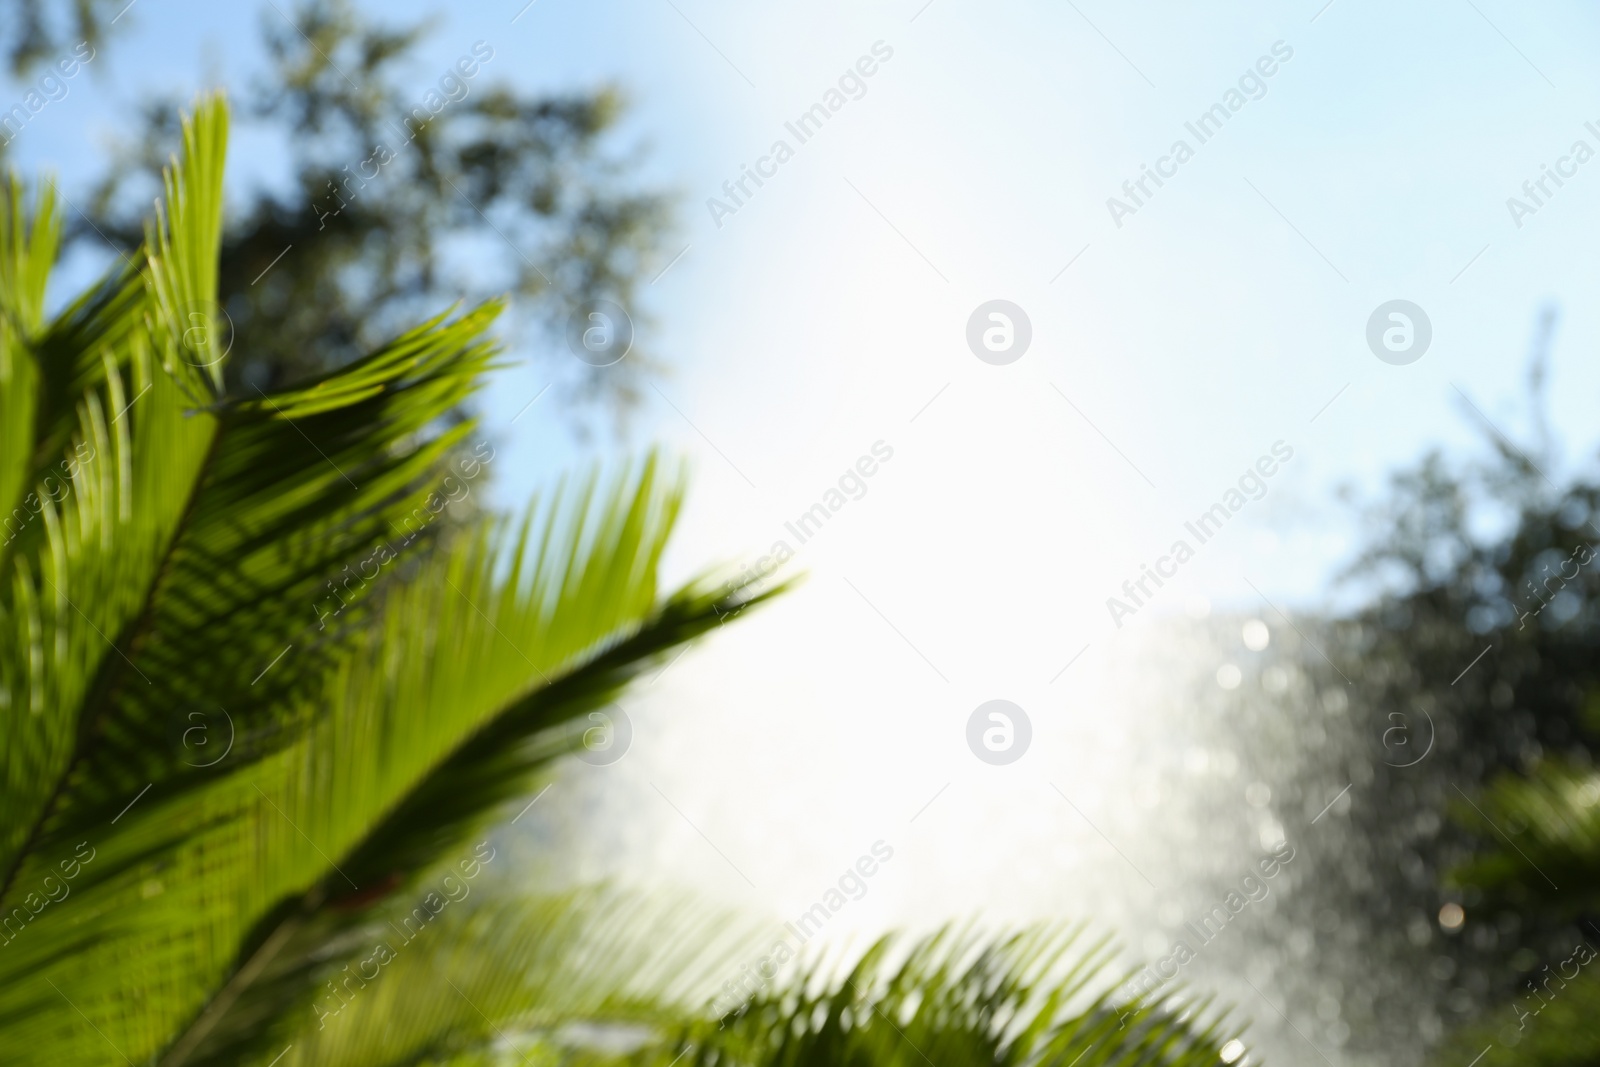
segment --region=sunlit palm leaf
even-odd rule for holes
[[[1102,979],[1113,955],[1106,941],[1084,944],[1084,928],[1040,928],[993,940],[947,930],[917,942],[897,957],[894,939],[879,940],[845,975],[831,978],[815,970],[792,982],[758,990],[751,1001],[728,1018],[696,1027],[678,1039],[643,1053],[635,1060],[661,1067],[682,1054],[681,1063],[713,1067],[800,1067],[811,1064],[910,1067],[973,1065],[1048,1065],[1052,1067],[1157,1064],[1173,1067],[1215,1067],[1234,1032],[1202,1002],[1184,1007],[1113,999],[1115,986]],[[1243,1048],[1236,1045],[1229,1053],[1237,1059]]]
[[[275,1052],[290,1047],[280,1067],[386,1067],[438,1060],[530,1039],[530,1035],[554,1036],[574,1026],[642,1039],[676,1028],[718,981],[737,967],[737,950],[749,940],[747,926],[657,893],[652,898],[604,890],[586,890],[555,897],[469,897],[459,904],[443,903],[437,918],[428,920],[421,897],[406,896],[401,906],[382,909],[377,922],[352,939],[354,951],[324,963],[314,999],[285,1016]],[[438,895],[467,892],[471,883],[458,873],[447,891],[443,875],[423,882]]]
[[[427,323],[361,362],[274,396],[220,397],[218,365],[230,340],[212,320],[227,112],[213,98],[185,126],[185,156],[168,177],[165,218],[151,229],[147,258],[45,324],[38,312],[56,224],[47,196],[29,223],[17,190],[0,240],[7,427],[5,475],[14,492],[57,464],[63,469],[3,558],[10,576],[0,596],[0,811],[0,1062],[225,1061],[258,1045],[276,1011],[304,1006],[309,963],[528,784],[529,775],[572,744],[560,725],[607,698],[660,652],[706,631],[749,595],[700,586],[661,600],[655,573],[682,491],[655,463],[601,485],[594,478],[532,510],[521,527],[485,526],[444,546],[412,533],[441,508],[440,460],[472,427],[439,428],[488,367],[493,306]],[[330,599],[331,582],[383,542],[399,560],[350,603]],[[198,764],[178,741],[194,713],[228,737],[227,759]]]
[[[255,1020],[304,1007],[322,947],[364,921],[366,906],[403,886],[526,790],[532,773],[575,745],[582,732],[560,727],[610,699],[623,684],[662,653],[715,627],[723,616],[756,598],[696,587],[654,603],[655,567],[677,509],[677,486],[660,482],[654,461],[601,499],[586,487],[569,507],[556,503],[531,524],[485,532],[432,557],[423,571],[389,598],[365,642],[310,700],[332,709],[301,742],[265,766],[281,776],[261,785],[261,801],[242,791],[239,800],[253,805],[269,849],[276,894],[297,893],[249,936],[241,965],[259,968],[217,1015],[200,1017],[194,1049],[181,1045],[173,1063],[233,1063],[262,1044]],[[256,904],[263,911],[275,901],[269,888]]]

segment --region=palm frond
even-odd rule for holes
[[[46,279],[59,248],[61,226],[54,204],[53,189],[47,189],[30,206],[18,177],[12,173],[0,188],[0,510],[8,520],[34,478],[30,477],[40,373],[31,344],[42,326]],[[0,522],[0,541],[8,543],[16,533],[10,522]]]
[[[1600,904],[1600,772],[1546,760],[1528,778],[1505,776],[1492,783],[1477,800],[1458,803],[1453,812],[1459,822],[1478,833],[1486,848],[1451,874],[1453,884],[1475,886],[1500,903],[1520,907],[1540,904],[1570,915],[1593,910]]]
[[[311,628],[310,603],[330,573],[428,498],[424,477],[468,426],[426,437],[420,432],[465,395],[493,349],[480,338],[497,308],[426,324],[348,370],[341,381],[241,403],[210,403],[210,340],[189,337],[185,308],[204,304],[203,286],[214,282],[223,142],[226,110],[213,99],[187,127],[189,153],[168,181],[174,231],[155,232],[146,285],[152,295],[148,331],[129,334],[125,362],[107,353],[104,393],[92,390],[80,401],[70,492],[42,505],[37,543],[18,553],[7,611],[16,658],[0,668],[12,704],[33,709],[40,732],[14,748],[23,758],[0,786],[15,817],[11,851],[0,841],[1,886],[16,881],[22,841],[48,849],[112,818],[133,792],[192,789],[197,778],[169,742],[173,724],[194,707],[220,708],[250,733],[275,723],[276,684],[253,685],[261,666]]]
[[[1453,817],[1477,835],[1483,844],[1476,856],[1451,871],[1450,883],[1480,895],[1472,910],[1491,915],[1495,909],[1513,909],[1524,916],[1544,914],[1575,918],[1593,915],[1600,904],[1600,772],[1548,759],[1535,766],[1528,777],[1501,776],[1475,799],[1466,798],[1454,807]],[[1592,1023],[1600,1007],[1600,930],[1587,918],[1579,925],[1581,939],[1564,959],[1554,959],[1523,976],[1510,1000],[1485,1019],[1475,1020],[1452,1035],[1435,1058],[1441,1063],[1462,1056],[1488,1066],[1516,1064],[1531,1067],[1580,1067],[1600,1058],[1600,1033]]]
[[[918,941],[897,956],[894,938],[881,939],[846,973],[834,978],[818,966],[774,990],[764,989],[731,1016],[693,1028],[676,1040],[643,1052],[636,1060],[660,1067],[681,1054],[683,1063],[711,1067],[799,1067],[811,1064],[921,1067],[962,1064],[1101,1067],[1154,1063],[1171,1067],[1215,1067],[1235,1031],[1203,1001],[1186,1005],[1114,1000],[1116,986],[1102,980],[1114,956],[1106,940],[1087,942],[1084,926],[1039,928],[991,939],[948,928]],[[1230,1061],[1242,1055],[1242,1045],[1230,1049]]]
[[[221,396],[219,366],[233,340],[213,320],[227,110],[212,97],[185,123],[185,153],[168,174],[166,202],[137,270],[118,271],[48,324],[39,310],[56,224],[47,194],[29,222],[15,187],[0,244],[1,355],[16,372],[4,381],[7,485],[44,489],[27,529],[0,556],[0,738],[0,1062],[235,1062],[262,1049],[283,1011],[303,1011],[319,964],[379,907],[495,815],[578,736],[564,724],[606,700],[658,654],[714,628],[727,612],[772,595],[703,581],[663,598],[657,588],[658,563],[681,502],[682,483],[655,459],[606,483],[591,477],[531,508],[520,525],[490,521],[445,544],[418,534],[446,504],[441,459],[473,429],[444,419],[476,386],[495,349],[484,337],[499,305],[440,316],[343,369],[274,395]],[[179,739],[196,713],[229,732],[224,758],[197,765]],[[350,565],[376,558],[387,570],[351,600]],[[48,490],[39,472],[61,466],[66,489]]]
[[[671,648],[713,629],[725,614],[775,595],[699,582],[657,603],[654,573],[677,512],[682,485],[662,478],[653,459],[635,477],[621,476],[602,497],[591,478],[564,505],[561,494],[514,529],[503,523],[432,557],[420,574],[390,595],[359,653],[348,658],[310,701],[331,710],[265,772],[279,777],[238,789],[237,802],[252,806],[271,851],[272,882],[241,887],[257,897],[249,909],[266,917],[251,932],[230,983],[199,1017],[168,1063],[233,1063],[261,1047],[262,1033],[254,1020],[303,1009],[323,947],[342,932],[361,926],[370,907],[404,886],[529,789],[532,774],[577,746],[582,730],[562,728],[612,698],[620,687]]]
[[[423,881],[433,895],[407,896],[401,906],[382,909],[382,921],[349,938],[353,950],[322,962],[313,998],[283,1018],[272,1053],[291,1048],[280,1067],[339,1064],[343,1067],[382,1067],[445,1060],[532,1040],[554,1040],[573,1027],[642,1039],[676,1027],[722,976],[735,968],[738,950],[750,941],[750,925],[660,893],[649,896],[594,887],[545,898],[508,894],[491,886],[457,904],[447,895],[470,892],[470,882],[460,872],[447,888],[445,875]]]

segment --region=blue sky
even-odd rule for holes
[[[664,394],[631,430],[635,445],[664,438],[729,473],[718,449],[764,490],[730,508],[796,507],[805,494],[772,500],[820,427],[859,397],[859,416],[919,405],[969,368],[959,343],[966,312],[991,294],[1019,301],[1035,321],[1035,356],[1013,369],[1035,391],[1068,393],[1057,413],[1110,448],[1061,457],[1075,480],[1094,485],[1092,524],[1120,542],[1131,522],[1189,515],[1272,440],[1305,438],[1295,509],[1320,508],[1338,478],[1367,482],[1432,442],[1470,440],[1456,388],[1513,431],[1523,357],[1540,306],[1561,306],[1553,406],[1572,448],[1592,446],[1584,417],[1595,384],[1579,358],[1593,329],[1580,309],[1594,259],[1582,237],[1596,200],[1588,166],[1518,230],[1504,201],[1566,150],[1600,112],[1583,49],[1595,29],[1592,12],[1575,4],[1532,13],[1455,1],[1389,10],[1351,0],[1303,7],[1241,3],[1200,15],[1179,6],[917,4],[762,8],[646,2],[596,6],[541,0],[434,10],[424,3],[385,5],[395,18],[433,16],[436,28],[415,65],[419,91],[475,39],[497,49],[488,76],[551,90],[615,80],[635,101],[624,140],[648,146],[647,178],[682,193],[680,227],[663,257],[689,250],[646,295],[653,344],[674,366]],[[124,16],[128,33],[18,139],[22,166],[53,168],[80,189],[105,139],[127,136],[126,104],[140,93],[241,82],[260,65],[256,26],[276,8],[139,0]],[[716,225],[705,205],[878,40],[895,51],[856,100],[738,213]],[[1135,215],[1115,227],[1105,202],[1186,133],[1185,127],[1279,41],[1294,51],[1250,103]],[[1420,302],[1435,323],[1434,352],[1410,369],[1372,361],[1360,335],[1370,309],[1395,296]],[[510,501],[576,455],[560,419],[522,420],[514,435],[517,470],[500,483]],[[1305,545],[1279,583],[1311,603],[1341,545]],[[237,183],[282,176],[274,144],[241,138],[231,160]],[[486,410],[504,423],[543,383],[530,371],[496,388]],[[1339,401],[1314,425],[1306,421],[1337,393]]]

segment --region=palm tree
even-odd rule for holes
[[[1476,800],[1460,804],[1455,816],[1485,842],[1478,854],[1451,873],[1456,893],[1472,892],[1474,908],[1485,920],[1497,911],[1514,914],[1530,926],[1544,921],[1565,926],[1542,956],[1526,966],[1507,1003],[1489,1017],[1459,1033],[1442,1049],[1441,1063],[1462,1057],[1481,1059],[1482,1067],[1585,1067],[1600,1062],[1600,1029],[1594,1025],[1600,1010],[1600,771],[1555,759],[1545,759],[1524,776],[1501,775]]]
[[[682,478],[654,456],[615,476],[573,479],[511,520],[434,521],[493,460],[451,413],[491,367],[496,303],[438,316],[336,372],[270,394],[228,395],[221,367],[234,341],[216,301],[227,108],[210,97],[189,121],[142,251],[54,317],[45,315],[45,288],[62,232],[54,195],[8,183],[0,224],[0,684],[0,1063],[203,1065],[376,1065],[672,1059],[694,1049],[701,1062],[910,1062],[874,1017],[954,1062],[1169,1063],[1216,1062],[1224,1049],[1217,1024],[1135,1000],[1116,1005],[1088,987],[1105,960],[1103,947],[1063,955],[1072,939],[936,940],[915,948],[884,981],[888,945],[873,950],[835,989],[818,969],[720,1020],[707,1018],[707,996],[745,941],[737,925],[694,905],[597,888],[534,897],[519,891],[489,832],[519,811],[558,758],[579,748],[589,719],[649,664],[783,589],[702,577],[663,595],[656,573],[682,497]]]

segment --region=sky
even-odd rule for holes
[[[896,856],[837,927],[860,932],[976,912],[1007,918],[1094,913],[1137,946],[1141,933],[1117,900],[1159,906],[1098,829],[1141,807],[1140,771],[1161,739],[1131,717],[1151,676],[1195,667],[1158,639],[1162,617],[1255,616],[1282,633],[1286,613],[1348,605],[1329,578],[1356,551],[1358,528],[1333,488],[1377,494],[1385,476],[1436,445],[1461,455],[1482,447],[1482,425],[1527,440],[1526,362],[1539,314],[1559,309],[1548,400],[1569,473],[1594,454],[1600,314],[1595,311],[1600,160],[1573,161],[1577,140],[1600,153],[1597,17],[1591,5],[1474,0],[1182,3],[776,2],[511,0],[440,7],[402,0],[383,10],[438,19],[416,68],[419,91],[479,39],[496,49],[490,74],[538,90],[618,82],[633,101],[623,138],[647,150],[644,177],[679,194],[679,220],[634,316],[667,366],[622,440],[577,441],[554,409],[512,420],[548,380],[537,364],[506,370],[483,400],[487,428],[506,442],[494,492],[510,506],[568,467],[663,446],[692,464],[693,491],[669,562],[676,579],[719,561],[753,561],[784,541],[808,581],[777,605],[722,629],[625,700],[634,746],[622,762],[564,778],[550,797],[554,811],[598,819],[585,869],[674,882],[758,912],[794,915],[880,839]],[[17,162],[87,181],[106,139],[127,136],[127,103],[147,88],[194,91],[260,67],[256,5],[136,0],[125,37],[17,140]],[[1025,708],[1034,735],[1024,757],[1004,767],[975,760],[965,732],[976,707],[997,698]],[[1368,320],[1391,300],[1420,307],[1432,330],[1427,351],[1403,366],[1381,360],[1368,342]],[[1032,340],[1012,363],[986,363],[968,343],[968,320],[994,299],[1022,309]],[[1182,539],[1193,551],[1129,613],[1107,606]],[[1244,504],[1204,545],[1185,530],[1261,462]],[[229,159],[240,181],[276,172],[272,146],[242,142]],[[842,84],[845,102],[803,143],[787,126]],[[723,186],[759,163],[771,175],[734,205]],[[803,544],[789,526],[820,502],[829,517]],[[1228,119],[1203,141],[1187,127],[1220,102]],[[1522,187],[1558,165],[1570,175],[1532,199]],[[1167,170],[1163,185],[1125,192],[1149,167]]]

